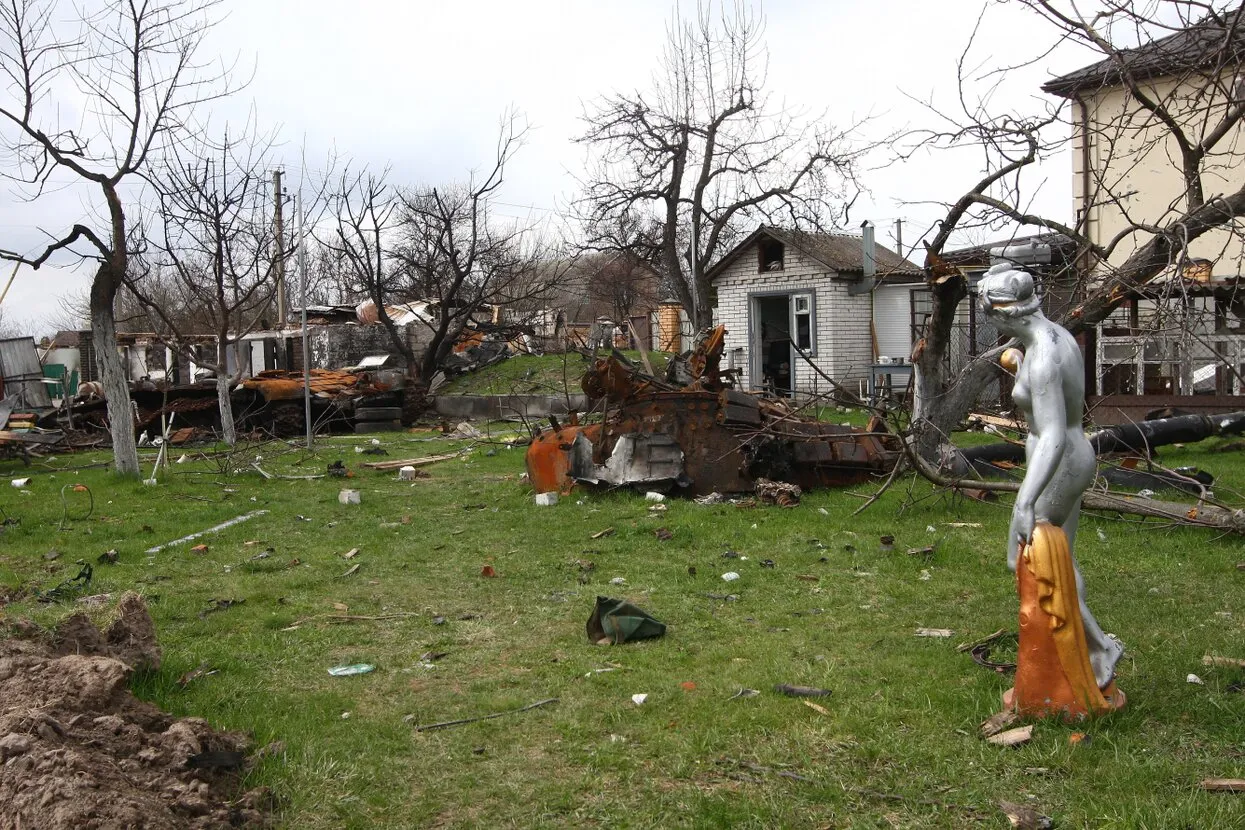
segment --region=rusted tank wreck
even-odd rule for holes
[[[537,492],[567,492],[575,483],[607,488],[626,486],[696,496],[753,492],[759,479],[792,483],[803,489],[848,486],[891,471],[902,446],[878,418],[862,429],[819,422],[801,415],[787,403],[734,389],[732,376],[719,370],[725,331],[720,325],[701,339],[693,351],[673,360],[663,380],[641,370],[618,355],[596,360],[583,377],[582,386],[600,420],[586,424],[553,425],[534,439],[525,456],[530,482]]]

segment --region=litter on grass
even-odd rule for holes
[[[937,638],[949,638],[954,634],[953,630],[947,629],[918,628],[915,633],[916,637]]]
[[[812,687],[787,684],[779,684],[774,687],[775,691],[786,696],[803,698],[810,697],[826,697],[831,695],[831,691],[824,689]]]
[[[359,663],[360,664],[343,665],[332,667],[327,670],[329,674],[336,677],[360,675],[370,673],[375,670],[375,666],[371,664]]]
[[[166,549],[201,537],[205,535],[218,532],[261,515],[266,515],[269,511],[265,509],[260,509],[237,517],[209,528],[145,550],[145,554],[154,554]]]
[[[1029,742],[1032,738],[1034,726],[1030,724],[1025,726],[1011,729],[997,733],[986,738],[989,743],[1000,746],[1011,747],[1019,746]]]
[[[590,642],[597,644],[619,644],[630,641],[662,637],[666,632],[666,625],[635,605],[624,600],[598,596],[593,610],[586,624],[586,633]]]

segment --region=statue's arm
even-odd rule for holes
[[[1025,542],[1030,541],[1035,520],[1034,511],[1038,499],[1051,483],[1058,469],[1067,445],[1065,400],[1058,365],[1029,360],[1028,367],[1031,406],[1028,418],[1030,433],[1026,472],[1016,497],[1013,513],[1013,533]]]

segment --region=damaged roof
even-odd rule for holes
[[[983,267],[990,266],[992,259],[991,251],[995,249],[1016,246],[1045,245],[1050,246],[1053,252],[1064,259],[1071,259],[1078,251],[1078,243],[1070,237],[1058,232],[1045,232],[1030,235],[1009,237],[978,245],[964,247],[942,253],[941,258],[950,264],[969,267],[978,266]]]
[[[1138,80],[1181,74],[1189,71],[1226,69],[1245,61],[1245,21],[1242,17],[1245,5],[1225,14],[1213,14],[1186,28],[1138,47],[1125,49],[1098,62],[1046,82],[1042,87],[1043,91],[1066,98],[1086,89],[1118,86],[1128,77]]]
[[[716,279],[724,270],[761,237],[768,237],[796,249],[835,272],[850,275],[863,275],[863,250],[861,236],[847,233],[811,233],[762,225],[711,267],[708,274],[710,280]],[[877,277],[923,277],[922,269],[883,245],[875,244],[875,256]]]

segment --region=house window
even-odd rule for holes
[[[917,288],[910,291],[910,310],[911,314],[910,331],[912,342],[917,343],[925,334],[926,323],[932,312],[932,297],[928,288]]]
[[[813,342],[812,333],[813,329],[812,310],[812,294],[796,294],[791,297],[791,307],[793,322],[793,341],[797,348],[806,352],[812,351]]]
[[[778,271],[783,270],[784,264],[784,247],[782,243],[776,240],[768,238],[762,238],[758,244],[758,256],[759,272]]]

